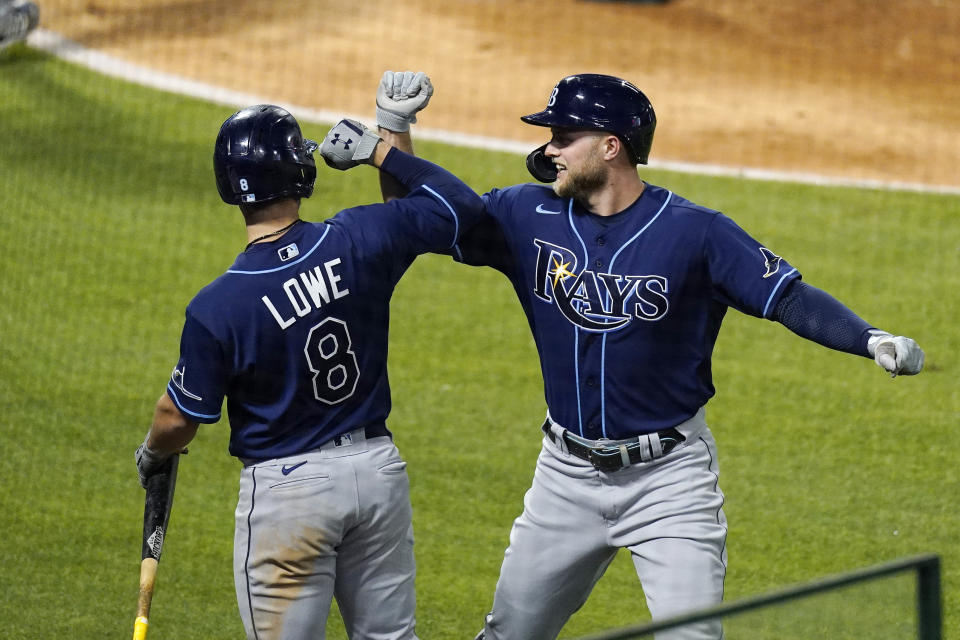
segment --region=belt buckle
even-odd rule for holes
[[[675,428],[670,428],[657,433],[657,435],[661,443],[662,455],[664,456],[668,454],[679,445],[686,441],[686,437]]]
[[[609,472],[620,470],[631,464],[625,464],[624,454],[633,462],[632,454],[641,446],[638,442],[622,445],[624,446],[595,448],[588,448],[588,460],[597,470]],[[658,459],[667,455],[686,440],[685,436],[673,427],[650,435],[659,439],[661,446],[661,453],[657,456],[651,456],[650,460]]]
[[[621,451],[617,448],[608,448],[592,448],[588,449],[588,457],[589,461],[596,470],[610,472],[620,470],[622,467]]]

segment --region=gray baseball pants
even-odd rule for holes
[[[484,632],[486,640],[554,640],[572,614],[580,608],[621,547],[629,550],[653,619],[661,619],[717,604],[722,600],[726,563],[726,519],[722,510],[723,495],[718,485],[717,447],[701,413],[677,427],[687,440],[664,457],[609,473],[598,471],[589,463],[570,454],[545,436],[531,488],[525,495],[523,512],[515,521]],[[716,640],[723,637],[720,622],[707,622],[657,634],[657,640]],[[637,623],[610,611],[609,628]]]
[[[246,466],[241,475],[234,544],[234,577],[239,609],[247,637],[252,640],[323,640],[332,599],[336,598],[348,635],[353,640],[415,640],[415,573],[412,520],[406,464],[389,437],[364,438],[363,430],[356,430],[338,446],[331,442],[316,451]]]

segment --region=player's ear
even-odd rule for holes
[[[601,149],[603,160],[612,160],[619,155],[628,155],[627,150],[618,136],[612,134],[608,134],[601,139]]]

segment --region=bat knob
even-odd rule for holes
[[[145,640],[148,626],[148,618],[140,616],[135,619],[135,626],[133,636],[133,640]]]

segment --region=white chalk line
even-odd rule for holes
[[[273,103],[267,97],[212,85],[155,70],[88,48],[46,29],[37,29],[26,39],[29,45],[71,62],[106,75],[144,86],[175,93],[238,109],[252,104]],[[652,160],[649,168],[693,174],[828,186],[960,195],[960,186],[937,185],[909,182],[842,178],[809,173],[673,161]],[[532,148],[528,143],[435,129],[417,127],[416,138],[472,148],[521,154],[526,155]],[[363,121],[371,120],[374,114],[349,114],[284,103],[285,107],[303,121],[315,123],[334,123],[345,117]]]

